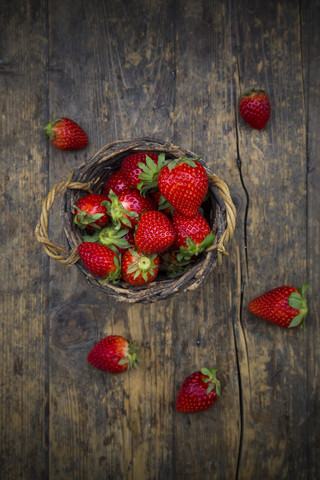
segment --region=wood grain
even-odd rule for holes
[[[136,480],[276,479],[317,480],[319,468],[319,394],[317,384],[319,364],[319,163],[318,131],[319,103],[319,0],[287,2],[179,0],[134,0],[72,1],[14,0],[3,2],[0,35],[2,43],[0,65],[1,121],[1,254],[2,268],[0,337],[2,357],[0,399],[0,452],[1,478],[8,480],[24,479],[77,480],[127,479]],[[66,180],[70,171],[112,140],[153,135],[201,154],[211,170],[227,183],[238,212],[236,234],[221,265],[196,290],[149,305],[119,303],[89,285],[77,267],[67,267],[50,260],[36,242],[33,231],[45,196],[54,184]],[[248,301],[264,291],[286,282],[298,285],[309,279],[307,332],[282,330],[252,316],[247,310]],[[218,366],[223,393],[211,410],[195,415],[179,414],[174,407],[176,394],[185,377],[203,366]],[[140,369],[119,376],[105,374],[87,363],[87,354],[97,341],[112,333],[136,340],[139,347]],[[78,152],[63,152],[46,143],[42,131],[47,121],[62,115],[74,119],[88,132],[89,146]],[[271,100],[272,114],[264,131],[253,130],[243,122],[238,111],[239,96],[251,87],[264,87]],[[56,243],[65,245],[59,197],[50,213],[49,236]]]

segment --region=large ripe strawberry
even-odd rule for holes
[[[65,117],[63,117],[47,124],[44,130],[46,136],[57,149],[68,150],[78,150],[84,148],[88,144],[88,140],[87,136],[85,132],[77,123],[70,119]]]
[[[173,215],[173,225],[176,235],[175,245],[180,249],[180,253],[178,256],[178,260],[183,258],[187,260],[193,256],[201,253],[212,244],[215,238],[215,235],[211,233],[211,228],[204,216],[199,212],[192,218],[188,218],[182,215],[176,210]]]
[[[104,186],[104,194],[108,196],[111,190],[117,195],[119,195],[122,191],[130,188],[131,186],[130,184],[120,169],[119,169],[109,176]]]
[[[88,355],[87,359],[90,364],[96,368],[103,371],[117,374],[125,371],[132,367],[137,367],[137,348],[135,342],[130,342],[122,336],[118,335],[110,335],[100,340],[91,350]]]
[[[240,98],[239,109],[240,113],[244,121],[249,124],[253,128],[260,130],[264,128],[270,116],[271,108],[269,100],[267,96],[263,90],[251,89],[243,95],[241,99]]]
[[[122,275],[124,280],[128,283],[134,286],[141,286],[145,284],[150,283],[157,275],[159,270],[159,266],[160,260],[158,255],[156,254],[149,255],[133,249],[128,249],[122,257],[121,264]]]
[[[135,234],[135,244],[137,249],[145,253],[160,253],[167,249],[174,243],[176,235],[172,224],[168,217],[164,214],[156,210],[144,212],[141,216]]]
[[[99,229],[105,225],[106,225],[109,220],[109,217],[107,213],[106,206],[102,205],[102,202],[107,201],[108,197],[104,195],[98,194],[89,194],[84,196],[78,201],[74,207],[75,214],[74,221],[80,229],[86,229],[92,230]]]
[[[248,306],[249,311],[260,318],[279,326],[286,328],[296,328],[300,326],[305,329],[304,321],[308,311],[305,294],[309,284],[305,283],[301,289],[286,285],[275,288],[267,292],[251,301]]]
[[[176,409],[182,413],[196,413],[207,409],[214,405],[220,393],[220,383],[216,376],[218,368],[207,369],[202,367],[201,371],[197,371],[186,378],[183,383],[178,392],[176,400]]]
[[[148,160],[149,165],[153,164],[152,169],[157,170],[158,154],[151,152],[136,152],[138,153],[133,153],[125,157],[122,161],[121,166],[121,170],[124,175],[132,186],[136,188],[141,181],[139,175],[143,173],[143,166],[145,166]]]
[[[119,228],[122,226],[129,229],[133,229],[137,225],[140,215],[145,211],[152,210],[156,208],[153,200],[149,197],[144,198],[137,189],[131,187],[130,189],[124,190],[117,196],[111,190],[109,193],[109,200],[103,203],[107,207],[107,211],[114,224]]]
[[[205,197],[208,189],[209,183],[207,173],[204,167],[195,159],[186,158],[175,161],[171,161],[168,165],[164,166],[160,172],[158,178],[158,186],[160,191],[166,200],[178,211],[183,215],[190,218],[194,217],[197,213],[199,208]]]
[[[105,280],[105,282],[111,281],[115,284],[121,279],[121,268],[118,256],[113,250],[106,246],[92,242],[84,242],[78,246],[78,252],[81,259],[86,268],[94,275]]]
[[[124,229],[119,229],[110,222],[105,227],[100,230],[96,231],[93,235],[87,235],[83,236],[83,242],[97,242],[103,245],[107,246],[113,250],[117,253],[123,253],[129,248],[134,246],[134,234],[132,230]]]

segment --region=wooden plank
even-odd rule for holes
[[[304,87],[307,117],[306,121],[307,129],[307,179],[308,202],[307,209],[307,270],[310,283],[309,298],[309,317],[307,321],[307,332],[308,336],[307,349],[308,354],[306,370],[308,385],[308,397],[306,426],[307,434],[309,478],[317,478],[320,467],[320,449],[319,435],[320,429],[318,412],[319,408],[319,396],[317,384],[318,361],[320,357],[319,344],[319,321],[318,306],[320,302],[319,294],[320,284],[319,268],[320,258],[319,244],[317,240],[320,236],[319,187],[320,179],[319,156],[319,146],[317,128],[320,109],[319,93],[320,63],[319,53],[320,35],[320,2],[302,2],[301,12],[302,20],[302,50],[304,62],[303,66],[304,72]]]
[[[1,297],[1,321],[0,325],[1,359],[0,373],[1,379],[0,397],[1,413],[1,478],[12,479],[48,478],[48,425],[47,421],[48,395],[47,368],[46,364],[48,339],[46,310],[47,304],[47,283],[43,275],[48,263],[35,241],[34,229],[41,200],[46,189],[46,173],[47,163],[46,146],[41,132],[47,109],[47,47],[46,2],[25,2],[16,0],[1,6],[1,41],[2,47],[0,72],[1,120],[1,143],[2,151],[1,174]]]
[[[239,470],[239,478],[294,478],[299,471],[299,479],[308,478],[307,457],[307,432],[305,427],[307,386],[305,371],[306,365],[307,337],[302,330],[294,331],[284,331],[249,315],[246,308],[252,298],[276,286],[287,283],[299,285],[306,280],[307,273],[306,262],[306,204],[305,117],[301,63],[300,15],[298,2],[287,4],[273,2],[265,4],[241,2],[233,5],[236,38],[239,87],[238,92],[239,96],[251,87],[264,88],[271,98],[272,113],[267,127],[262,131],[253,130],[238,117],[239,153],[242,165],[242,174],[249,198],[249,209],[246,227],[248,263],[243,296],[242,323],[245,334],[245,344],[240,348],[242,357],[246,358],[246,364],[239,363],[242,388],[243,430]]]
[[[50,304],[52,333],[62,323],[71,336],[59,346],[51,335],[50,368],[50,468],[52,478],[105,478],[160,478],[164,475],[174,478],[172,457],[174,453],[172,414],[172,404],[174,400],[174,363],[168,361],[173,355],[173,324],[171,320],[170,300],[158,306],[119,304],[90,287],[75,267],[68,269],[51,262]],[[172,122],[168,116],[171,109],[174,81],[172,73],[173,51],[173,38],[167,25],[172,21],[172,6],[153,1],[149,7],[143,1],[130,4],[122,1],[96,2],[88,11],[85,2],[64,1],[49,10],[50,38],[50,64],[49,69],[50,111],[63,115],[66,111],[87,130],[90,144],[86,150],[72,155],[50,150],[50,185],[66,178],[70,169],[97,151],[103,144],[115,139],[144,135],[154,135],[170,140]],[[99,372],[88,365],[85,359],[89,350],[101,337],[116,333],[135,339],[141,346],[142,365],[140,370],[119,378]],[[59,213],[56,208],[51,215],[50,234],[59,242],[63,242]],[[71,328],[81,308],[81,329],[92,333],[84,342],[76,343],[77,333]]]
[[[197,290],[179,299],[177,321],[177,338],[176,389],[186,376],[205,365],[210,367],[216,364],[220,367],[222,394],[217,404],[209,411],[194,416],[178,414],[175,419],[175,479],[196,478],[236,478],[241,429],[241,413],[234,325],[238,318],[241,298],[240,255],[239,244],[242,245],[242,220],[245,208],[239,214],[236,239],[227,249],[231,254],[223,259],[223,265],[215,270]],[[203,156],[209,167],[228,185],[238,204],[245,206],[245,197],[239,177],[236,163],[237,143],[234,112],[232,36],[230,12],[228,4],[224,2],[201,2],[190,0],[179,4],[176,10],[176,82],[174,132],[178,143]]]

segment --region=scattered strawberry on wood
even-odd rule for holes
[[[217,367],[209,369],[204,367],[199,371],[193,373],[185,379],[177,394],[176,401],[176,410],[182,413],[195,413],[206,410],[214,405],[220,393],[220,381],[217,379],[216,374],[219,369]]]
[[[275,288],[265,293],[251,301],[248,306],[248,310],[253,314],[262,319],[284,328],[295,328],[300,327],[305,330],[305,320],[308,310],[305,295],[306,291],[309,286],[309,283],[305,282],[301,288],[294,288],[296,287],[286,285]]]
[[[269,99],[265,92],[262,90],[251,89],[242,96],[240,100],[239,106],[239,110],[243,120],[253,128],[261,130],[264,128],[267,123],[271,113],[271,108]]]
[[[65,117],[61,117],[61,118],[54,120],[46,125],[44,129],[45,135],[57,149],[66,150],[77,150],[82,149],[87,146],[88,142],[88,138],[85,132],[77,123],[70,119]]]
[[[130,342],[122,336],[118,335],[110,335],[100,340],[89,352],[87,359],[90,364],[96,368],[102,371],[116,374],[124,372],[133,367],[137,367],[137,352],[138,350],[135,342]]]

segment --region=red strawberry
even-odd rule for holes
[[[153,163],[155,170],[157,165],[158,159],[158,154],[151,152],[139,152],[137,153],[133,153],[125,157],[122,161],[121,166],[121,170],[124,175],[132,186],[136,188],[141,181],[139,175],[144,172],[141,167],[146,164],[148,156],[149,158],[149,164]]]
[[[201,371],[197,371],[186,378],[178,392],[176,400],[176,409],[182,413],[196,413],[208,409],[216,402],[217,398],[220,394],[220,382],[217,380],[216,375],[218,368],[207,369],[202,367]]]
[[[132,249],[128,249],[122,257],[121,266],[123,279],[128,283],[135,286],[140,286],[149,283],[157,276],[159,268],[159,264],[160,260],[158,255],[155,254],[151,255],[144,254],[141,252]]]
[[[209,182],[205,168],[195,159],[181,159],[177,161],[172,161],[166,166],[162,168],[158,178],[158,186],[160,191],[166,200],[177,210],[183,215],[190,218],[194,217],[197,213],[199,208],[207,193]]]
[[[118,255],[113,250],[106,246],[97,243],[89,242],[85,242],[79,245],[78,250],[79,255],[83,263],[88,270],[96,276],[109,281],[116,283],[121,279],[121,270]]]
[[[82,229],[87,228],[92,230],[100,228],[104,226],[109,221],[109,217],[107,213],[106,207],[101,203],[109,199],[105,195],[95,194],[88,194],[81,198],[74,207],[76,214],[74,218],[74,222]]]
[[[88,144],[88,140],[87,136],[85,132],[77,123],[70,119],[65,117],[63,117],[47,124],[44,130],[46,136],[56,148],[64,150],[76,150],[84,148]]]
[[[264,128],[270,116],[271,108],[269,100],[267,96],[263,90],[252,89],[245,93],[242,97],[239,104],[239,110],[242,117],[244,121],[254,128],[260,130]]]
[[[108,196],[111,190],[117,195],[119,195],[122,191],[130,188],[131,186],[127,179],[126,178],[123,174],[121,170],[117,170],[108,178],[105,184],[104,189],[104,194]]]
[[[140,250],[145,253],[158,253],[162,252],[171,246],[175,239],[175,232],[172,223],[166,215],[156,210],[148,211],[142,214],[139,221],[135,235],[135,244],[138,250]]]
[[[107,211],[115,225],[120,228],[121,225],[128,229],[132,229],[137,225],[140,215],[145,211],[152,210],[156,208],[154,203],[150,197],[143,198],[137,189],[131,187],[130,189],[124,190],[117,196],[111,190],[109,194],[109,201],[103,203],[107,206]]]
[[[137,355],[136,357],[137,348],[134,342],[130,342],[120,335],[110,335],[100,340],[91,350],[88,355],[87,359],[90,364],[96,368],[103,371],[118,374],[116,373],[121,373],[132,367],[137,367]]]
[[[103,245],[107,246],[113,250],[117,253],[123,253],[130,247],[134,246],[134,236],[133,231],[129,231],[128,229],[120,229],[120,230],[111,223],[110,223],[100,230],[96,231],[93,235],[89,236],[90,235],[83,236],[83,242],[97,242]]]
[[[175,245],[180,249],[180,255],[178,255],[178,259],[183,259],[181,258],[189,259],[194,255],[198,255],[211,245],[215,239],[215,235],[211,233],[211,229],[210,226],[202,214],[199,211],[194,218],[188,218],[182,215],[176,210],[173,215],[173,225],[176,235]]]
[[[308,311],[305,297],[305,293],[309,285],[308,283],[305,283],[300,290],[290,286],[280,286],[258,297],[250,302],[248,306],[249,311],[260,318],[285,328],[296,328],[300,326],[305,329],[304,321]]]

